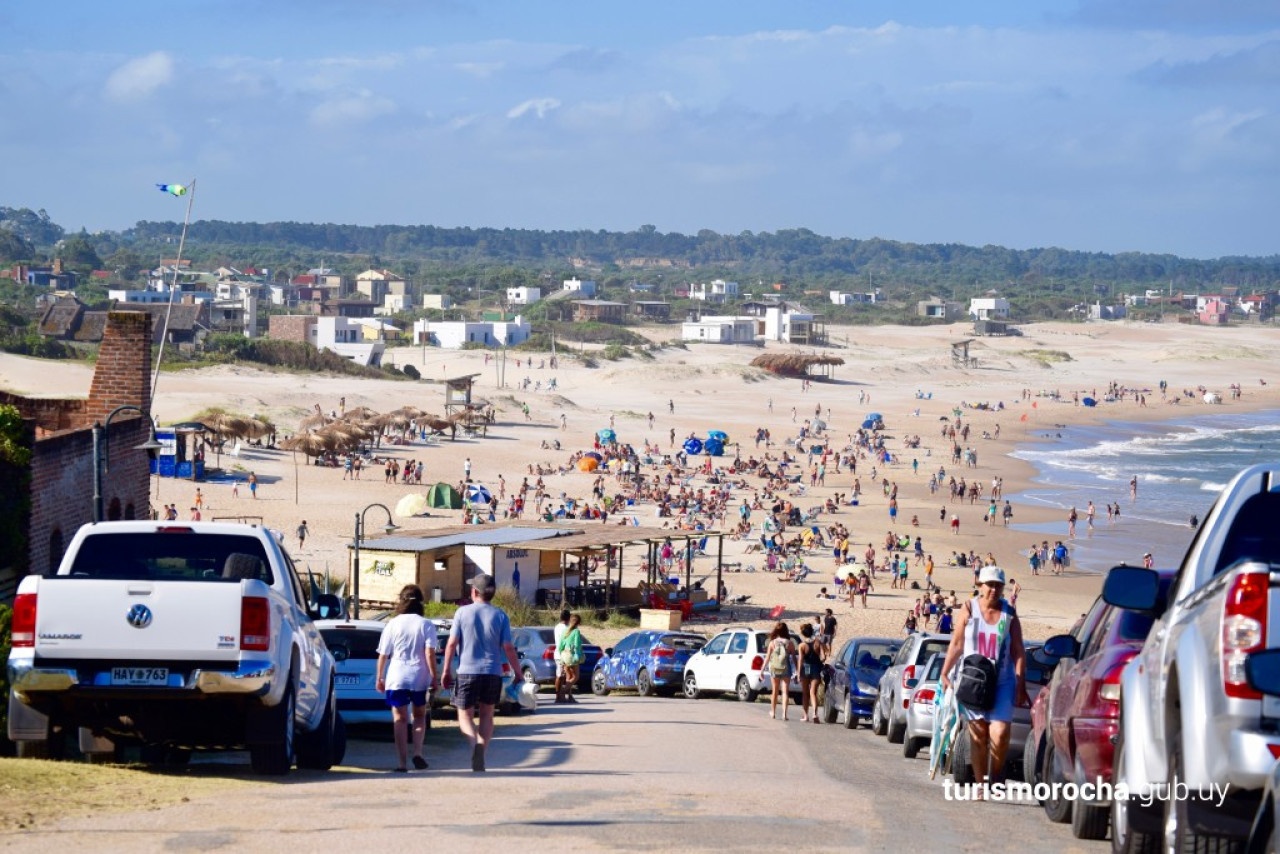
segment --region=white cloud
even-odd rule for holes
[[[158,88],[171,82],[174,74],[174,63],[172,57],[166,52],[159,51],[130,60],[111,73],[106,82],[105,87],[107,95],[113,99],[123,101],[140,99],[149,96]]]
[[[561,106],[561,102],[554,98],[547,97],[527,100],[507,112],[507,119],[517,119],[531,112],[535,113],[538,119],[544,119],[549,112],[557,109]]]
[[[453,67],[457,70],[475,77],[482,79],[488,78],[502,70],[506,65],[502,62],[457,62]]]
[[[375,94],[368,90],[362,89],[333,97],[314,106],[310,114],[311,121],[314,125],[328,127],[365,123],[380,116],[394,112],[398,106],[391,99]]]

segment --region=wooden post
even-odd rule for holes
[[[726,604],[722,601],[721,592],[723,588],[722,580],[723,566],[723,535],[722,533],[717,536],[718,542],[717,565],[716,576],[717,576],[716,599],[719,607],[722,608]]]

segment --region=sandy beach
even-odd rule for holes
[[[561,351],[557,370],[542,366],[549,354],[508,354],[504,389],[482,351],[389,350],[388,359],[417,366],[426,381],[479,373],[476,394],[497,406],[497,422],[485,437],[383,446],[387,455],[424,462],[423,486],[384,483],[381,467],[367,467],[361,481],[344,481],[342,469],[308,465],[303,455],[245,446],[239,457],[221,456],[222,469],[241,479],[254,472],[260,484],[257,500],[242,485],[236,498],[228,481],[201,484],[206,517],[245,515],[283,531],[299,563],[315,571],[345,574],[354,515],[372,501],[394,506],[399,498],[438,480],[458,483],[469,457],[473,480],[497,490],[501,474],[509,497],[533,464],[559,468],[576,450],[590,450],[595,431],[613,425],[621,442],[672,449],[670,438],[724,430],[744,458],[778,456],[815,412],[827,423],[826,441],[842,449],[870,411],[883,414],[887,447],[895,458],[888,466],[860,458],[861,500],[818,518],[821,527],[840,522],[851,531],[850,555],[860,557],[870,542],[881,555],[887,531],[919,537],[935,561],[935,583],[965,599],[971,587],[971,570],[946,565],[955,550],[991,554],[1023,587],[1018,604],[1028,638],[1040,638],[1067,629],[1098,593],[1101,566],[1073,566],[1061,575],[1030,576],[1024,550],[1037,535],[983,522],[993,477],[1001,478],[1017,525],[1063,521],[1056,511],[1018,503],[1034,470],[1009,452],[1072,426],[1103,421],[1159,421],[1196,414],[1255,411],[1280,407],[1280,382],[1272,381],[1273,330],[1261,327],[1218,329],[1172,324],[1047,324],[1024,325],[1021,337],[975,339],[970,347],[976,366],[953,367],[950,343],[968,338],[969,327],[837,327],[828,329],[836,348],[824,351],[844,359],[831,380],[803,385],[748,366],[761,349],[705,345],[659,349],[652,360],[601,361],[593,369]],[[239,365],[162,374],[154,409],[161,425],[187,419],[208,406],[271,418],[287,435],[318,404],[326,413],[344,404],[384,411],[411,404],[434,413],[443,412],[443,385],[262,371]],[[749,595],[756,606],[786,605],[786,619],[810,619],[820,608],[833,607],[841,634],[901,635],[903,619],[920,590],[892,590],[881,576],[866,608],[816,599],[821,586],[831,588],[836,569],[829,548],[805,556],[814,573],[802,584],[783,583],[767,572],[725,574],[731,595]],[[89,366],[35,360],[0,354],[0,387],[32,396],[85,396],[91,379]],[[1132,505],[1127,482],[1117,482],[1113,491],[1095,497],[1100,519],[1091,535],[1129,537],[1136,563],[1144,550],[1141,530],[1132,525],[1111,531],[1102,511],[1104,503]],[[928,480],[942,465],[950,475],[984,483],[983,499],[951,502],[945,487],[930,495]],[[854,475],[828,468],[824,485],[791,498],[804,509],[851,490]],[[188,519],[196,483],[155,479],[154,506],[174,503]],[[575,471],[544,477],[548,494],[589,498],[594,476]],[[977,464],[954,464],[943,428],[955,425],[958,414]],[[459,524],[462,513],[436,510],[431,518],[395,519],[407,531]],[[754,537],[725,541],[725,562],[763,565],[762,555],[744,554]],[[1087,396],[1103,400],[1112,384],[1144,394],[1145,406],[1133,394],[1090,408],[1076,402]],[[747,489],[735,489],[727,525],[737,523],[736,507],[761,481],[747,474]],[[898,518],[891,522],[881,477],[898,486]],[[1180,393],[1202,387],[1223,395],[1216,407]],[[656,342],[670,341],[678,332],[671,326],[644,330]],[[662,525],[650,504],[636,509],[642,525]],[[304,518],[311,534],[300,552],[292,532]],[[714,558],[698,558],[694,578],[714,573]],[[758,428],[770,430],[773,446],[755,446]],[[911,579],[923,583],[924,569],[911,560]],[[642,577],[629,561],[627,584]],[[1173,565],[1181,555],[1160,555],[1162,564]],[[904,448],[906,438],[919,435],[918,448]],[[1082,509],[1078,537],[1089,536]],[[958,534],[948,524],[953,512],[960,521]],[[715,464],[728,467],[733,447]],[[1159,392],[1161,380],[1169,383],[1169,400]],[[383,522],[372,510],[370,531]],[[714,631],[728,619],[699,626]],[[541,447],[559,440],[561,451]]]

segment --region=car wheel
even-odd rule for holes
[[[698,688],[695,674],[691,672],[686,674],[683,685],[683,692],[686,698],[694,700],[701,699],[702,695]]]
[[[918,754],[920,749],[927,743],[927,739],[916,737],[904,738],[903,745],[903,754],[906,759],[914,759]]]
[[[609,692],[605,673],[601,670],[597,670],[593,673],[591,685],[593,693],[598,696],[606,696]]]
[[[1044,765],[1044,777],[1049,786],[1050,796],[1042,803],[1047,817],[1053,823],[1063,823],[1071,820],[1072,802],[1062,796],[1062,787],[1066,781],[1064,776],[1057,768],[1057,758],[1056,749],[1050,738],[1045,750]]]
[[[758,699],[759,692],[751,689],[748,677],[744,675],[740,675],[735,686],[735,692],[737,697],[740,702],[753,703]]]
[[[1227,839],[1198,832],[1192,823],[1191,811],[1200,807],[1200,799],[1189,792],[1186,797],[1171,797],[1165,799],[1164,834],[1164,849],[1179,854],[1200,854],[1205,851],[1217,854],[1237,854],[1244,849],[1243,841]],[[1182,779],[1183,752],[1181,736],[1175,725],[1169,733],[1167,743],[1170,748],[1168,763],[1170,780],[1175,788]]]
[[[835,708],[832,691],[828,690],[823,698],[822,711],[824,723],[833,724],[837,722],[839,714],[839,710]]]
[[[844,718],[844,726],[848,729],[856,729],[858,725],[858,718],[853,709],[851,696],[846,694],[843,710]]]
[[[886,731],[885,721],[878,698],[873,707],[871,728],[874,735],[883,736]]]
[[[297,738],[297,764],[300,769],[319,770],[329,770],[335,763],[335,755],[337,744],[337,729],[340,719],[336,709],[336,694],[331,680],[324,714],[316,729],[309,733],[300,733]]]
[[[1073,835],[1078,839],[1099,840],[1106,839],[1110,818],[1108,807],[1079,801],[1073,805],[1071,823]]]
[[[952,748],[951,764],[953,782],[957,785],[969,785],[975,783],[976,779],[971,762],[971,740],[966,727],[962,727]]]
[[[655,688],[650,675],[646,669],[642,669],[638,671],[636,678],[636,688],[639,695],[645,697],[655,696]]]
[[[1111,805],[1111,837],[1113,854],[1155,854],[1159,847],[1160,838],[1157,834],[1135,829],[1134,822],[1154,818],[1149,813],[1145,815],[1139,814],[1140,806],[1135,798],[1124,799],[1114,798]],[[1124,723],[1121,721],[1114,753],[1113,783],[1119,783],[1125,779]]]
[[[904,741],[906,729],[906,720],[900,722],[895,720],[891,711],[888,723],[887,737],[890,744],[900,744]]]
[[[276,706],[262,711],[266,717],[266,728],[271,734],[268,741],[249,744],[251,767],[255,773],[276,776],[287,774],[293,764],[294,758],[295,720],[295,702],[293,686],[291,682],[286,687],[283,698]]]
[[[1044,744],[1044,739],[1040,739],[1035,745],[1029,745],[1024,749],[1023,760],[1023,778],[1027,785],[1034,787],[1039,781],[1039,764],[1043,758]]]

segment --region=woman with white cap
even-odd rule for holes
[[[968,663],[970,656],[982,656],[994,664],[995,684],[987,709],[963,707],[969,726],[971,763],[977,784],[991,783],[992,776],[1001,777],[1011,735],[1011,723],[1014,705],[1030,707],[1025,685],[1025,654],[1020,623],[1015,610],[1003,597],[1006,576],[1001,568],[989,565],[982,568],[978,576],[978,594],[959,611],[943,667],[943,688],[951,688],[956,680],[954,670],[960,661]]]

